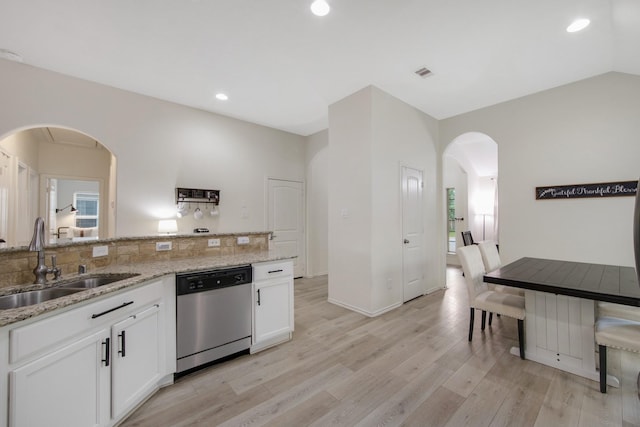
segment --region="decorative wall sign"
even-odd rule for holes
[[[536,200],[551,199],[588,198],[610,197],[631,196],[635,196],[637,191],[638,181],[623,181],[621,182],[616,182],[592,184],[584,184],[540,187],[536,187]]]

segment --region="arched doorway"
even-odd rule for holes
[[[443,185],[445,192],[447,224],[446,240],[447,254],[447,263],[457,265],[456,248],[463,245],[460,232],[470,230],[475,241],[486,240],[499,241],[498,226],[497,186],[498,182],[498,159],[497,144],[492,138],[485,134],[477,132],[468,132],[457,137],[449,143],[443,154]]]
[[[35,218],[42,215],[47,226],[47,240],[48,244],[77,240],[81,237],[105,238],[115,236],[115,175],[116,159],[108,149],[93,138],[79,131],[57,126],[42,126],[18,130],[0,139],[0,238],[5,239],[7,247],[25,246],[29,243]]]

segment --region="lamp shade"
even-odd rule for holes
[[[159,220],[158,225],[158,233],[163,234],[175,234],[178,230],[177,225],[177,221],[174,219],[170,219],[166,220]]]

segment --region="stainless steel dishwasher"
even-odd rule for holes
[[[177,374],[236,353],[248,350],[251,344],[251,297],[252,268],[249,264],[236,267],[186,273],[176,275],[176,328]]]

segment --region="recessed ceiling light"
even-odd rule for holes
[[[223,101],[224,101],[228,100],[228,96],[226,94],[222,93],[219,93],[215,95],[216,99]]]
[[[0,58],[18,62],[23,62],[23,58],[18,54],[14,52],[10,51],[6,49],[0,49]]]
[[[574,20],[566,29],[566,31],[570,33],[577,32],[584,29],[585,28],[590,24],[590,20],[585,18],[581,18]]]
[[[326,0],[316,0],[311,4],[310,8],[313,14],[320,17],[325,16],[330,12],[330,7]]]

